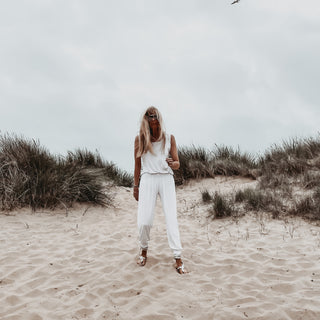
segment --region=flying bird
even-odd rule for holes
[[[240,0],[234,0],[231,4],[233,5],[234,4],[240,2]]]

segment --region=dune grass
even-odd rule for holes
[[[216,191],[212,199],[212,206],[209,210],[209,211],[214,217],[215,218],[224,218],[232,216],[235,212],[233,204],[234,203],[227,198],[227,197],[222,195],[217,192]]]
[[[204,203],[208,203],[212,201],[213,199],[212,194],[211,196],[210,192],[206,189],[201,192],[202,196],[202,200]]]
[[[101,158],[98,154],[94,154],[86,150],[84,151],[78,150],[68,153],[67,157],[57,156],[50,154],[48,150],[40,145],[39,141],[28,139],[14,135],[5,134],[0,136],[0,210],[4,211],[24,207],[30,207],[34,210],[41,208],[71,207],[75,202],[86,202],[105,206],[110,205],[112,200],[108,188],[106,181],[112,181],[117,185],[133,183],[129,175],[116,168],[114,164],[105,162]]]
[[[320,140],[318,136],[317,138],[309,138],[303,139],[293,138],[283,142],[282,145],[274,145],[259,159],[258,164],[262,175],[267,175],[271,176],[270,171],[273,175],[278,173],[290,176],[295,176],[303,173],[313,167],[320,169],[320,163],[318,158],[320,154]],[[318,159],[316,163],[313,162]]]
[[[235,175],[255,178],[253,170],[257,168],[257,164],[255,158],[248,153],[242,153],[239,149],[234,150],[230,147],[216,145],[211,151],[201,147],[193,146],[189,147],[183,147],[179,148],[178,153],[180,164],[180,168],[175,174],[175,181],[177,185],[183,184],[185,182],[190,179],[207,178],[213,178],[217,175],[231,176]]]
[[[180,164],[180,168],[176,171],[174,176],[175,178],[175,182],[178,186],[190,179],[201,178],[214,177],[214,173],[211,166],[210,161],[210,154],[205,148],[193,146],[189,148],[185,147],[178,148],[178,153]]]
[[[211,205],[210,212],[217,218],[243,215],[247,210],[271,212],[274,217],[290,214],[305,217],[309,219],[320,219],[320,137],[304,139],[292,139],[285,141],[280,145],[274,145],[261,156],[256,156],[236,150],[229,147],[215,145],[212,150],[194,146],[178,148],[180,167],[175,173],[175,181],[177,185],[182,184],[190,179],[207,178],[213,178],[217,175],[234,176],[240,176],[259,180],[256,189],[246,189],[227,196],[216,193],[211,195],[209,190],[204,190],[202,194],[202,200],[206,203]],[[60,206],[71,206],[76,202],[86,202],[102,205],[110,205],[112,201],[109,190],[112,185],[132,187],[133,176],[125,171],[118,168],[114,163],[103,160],[99,153],[78,149],[73,152],[69,151],[65,157],[53,155],[36,140],[6,134],[0,136],[0,210],[10,210],[27,206],[35,210],[39,208],[54,208]]]
[[[274,145],[261,156],[256,158],[225,147],[217,148],[211,155],[207,157],[207,161],[214,174],[233,175],[240,175],[249,178],[251,174],[258,179],[258,186],[254,189],[246,189],[235,193],[228,196],[229,200],[228,205],[233,208],[230,215],[237,215],[245,212],[249,210],[257,212],[262,211],[271,213],[274,218],[287,215],[293,215],[316,220],[320,220],[320,136],[316,138],[298,139],[296,138],[285,141],[280,145]],[[202,200],[215,206],[215,198],[219,200],[218,196],[213,197],[207,189],[202,194]],[[218,167],[213,159],[221,159],[224,170],[217,170]],[[210,208],[209,213],[215,212],[216,217],[220,217],[216,210]],[[232,170],[232,168],[242,168],[237,170]],[[306,195],[301,197],[301,193]],[[220,199],[220,203],[224,202]]]
[[[320,220],[320,188],[318,185],[313,191],[311,195],[307,195],[301,199],[297,200],[294,200],[294,204],[289,212],[292,215],[296,215],[305,217],[309,219],[316,220]]]
[[[119,186],[132,187],[133,183],[133,176],[129,173],[119,168],[112,162],[103,160],[99,153],[97,151],[94,153],[86,149],[80,150],[82,149],[78,149],[73,152],[69,151],[67,154],[66,161],[67,163],[71,163],[77,166],[81,167],[94,168],[101,169],[101,173],[106,180],[110,181]]]

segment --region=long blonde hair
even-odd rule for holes
[[[139,135],[139,148],[137,153],[137,157],[141,157],[141,156],[149,151],[153,154],[154,154],[152,146],[151,138],[150,125],[149,127],[148,115],[151,114],[156,114],[159,122],[160,132],[159,140],[162,141],[162,148],[164,151],[166,140],[166,134],[165,134],[163,122],[161,114],[157,108],[153,106],[149,106],[142,116]]]

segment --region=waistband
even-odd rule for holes
[[[169,173],[154,173],[146,172],[142,172],[140,176],[140,177],[144,175],[150,175],[154,176],[158,175],[165,176],[165,175],[174,176],[173,174],[168,172]]]

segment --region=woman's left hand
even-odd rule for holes
[[[178,161],[175,161],[171,158],[167,158],[166,160],[170,168],[172,168],[174,170],[178,168],[179,168],[179,166]]]
[[[139,202],[139,188],[138,187],[134,187],[133,190],[133,195],[137,202],[138,200]]]

